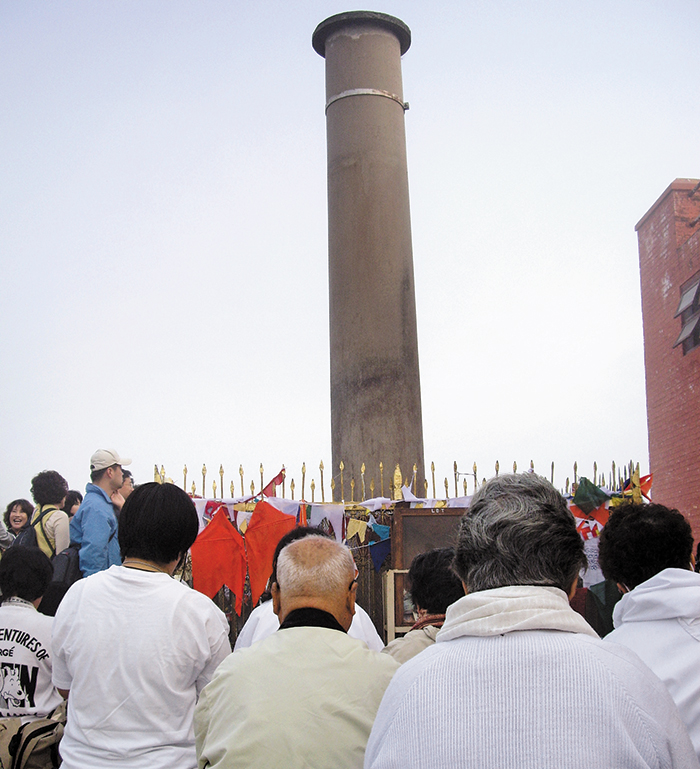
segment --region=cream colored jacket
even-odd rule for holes
[[[198,766],[229,769],[257,767],[268,769],[358,769],[362,767],[366,745],[380,701],[399,664],[389,656],[369,650],[364,643],[338,630],[316,627],[292,627],[277,632],[252,646],[233,653],[218,668],[210,684],[204,688],[195,711],[195,731]]]

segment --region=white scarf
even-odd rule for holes
[[[437,643],[465,636],[493,636],[521,630],[556,630],[575,633],[583,633],[598,638],[597,634],[580,614],[571,609],[566,595],[560,588],[539,586],[509,586],[467,594],[448,607],[444,624],[437,636]]]

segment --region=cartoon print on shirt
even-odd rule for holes
[[[36,688],[38,673],[38,667],[29,668],[25,665],[3,663],[0,667],[0,710],[34,707],[34,695]]]

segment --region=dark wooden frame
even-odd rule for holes
[[[408,569],[413,558],[420,552],[439,547],[450,547],[455,545],[454,537],[459,521],[467,508],[450,507],[432,508],[410,508],[397,504],[392,519],[392,569]],[[397,574],[395,578],[395,593],[394,608],[395,624],[397,628],[406,625],[409,618],[405,618],[403,598],[407,583],[407,575]],[[427,535],[419,547],[412,547],[410,552],[406,552],[406,547],[409,543],[408,529],[420,527],[421,522],[425,528]],[[435,523],[436,519],[441,519],[446,525],[437,530]],[[445,537],[444,532],[449,529],[453,531]]]

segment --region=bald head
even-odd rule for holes
[[[275,610],[282,622],[290,611],[299,608],[318,608],[333,614],[346,631],[352,621],[356,588],[354,562],[347,547],[331,539],[321,536],[309,536],[288,545],[280,552],[277,564],[277,580],[272,589]]]

